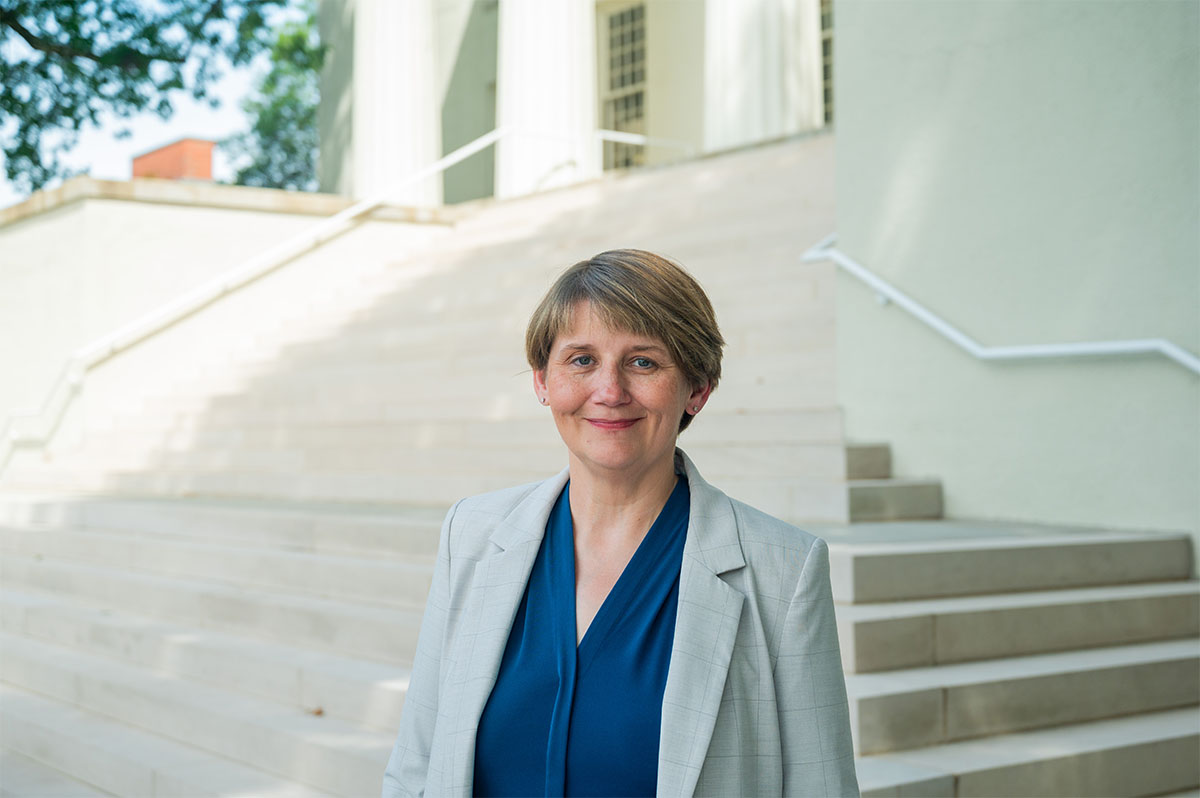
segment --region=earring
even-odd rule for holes
[[[539,397],[541,404],[545,405],[547,401],[546,397],[542,396],[544,397]]]
[[[698,413],[699,409],[700,409],[699,406],[693,406],[693,413]]]

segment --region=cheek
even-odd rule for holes
[[[585,400],[588,393],[586,384],[576,375],[562,375],[548,383],[550,403],[560,407],[570,407],[576,405]]]

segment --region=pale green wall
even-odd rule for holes
[[[984,344],[997,345],[1162,337],[1200,353],[1200,5],[1193,0],[1074,2],[959,2],[839,0],[835,8],[839,247]],[[1200,377],[1160,357],[1108,357],[1087,360],[989,363],[974,360],[895,307],[881,308],[864,286],[843,275],[838,285],[839,391],[850,439],[890,441],[898,475],[942,477],[949,515],[1196,531],[1200,524]]]
[[[705,17],[703,4],[697,3],[649,0],[646,4],[647,67],[646,107],[646,133],[652,137],[688,143],[697,154],[703,150],[704,110],[704,57]],[[647,150],[647,163],[678,161],[684,155],[681,151],[668,148],[652,147]]]
[[[321,100],[318,111],[319,155],[318,165],[319,187],[322,192],[342,194],[349,194],[351,190],[353,147],[353,73],[355,0],[320,0],[318,9],[318,28],[321,41],[327,48],[320,84]]]
[[[440,0],[437,18],[439,69],[442,73],[441,116],[443,155],[493,130],[496,124],[496,100],[498,0]],[[444,202],[451,203],[492,196],[494,177],[494,145],[447,170],[444,177]]]

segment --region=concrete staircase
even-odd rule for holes
[[[398,722],[422,605],[430,582],[438,519],[421,510],[250,505],[204,501],[55,500],[8,497],[0,503],[0,701],[0,748],[41,762],[77,780],[118,795],[376,795]]]
[[[676,257],[696,275],[712,296],[728,344],[723,384],[682,443],[708,477],[731,493],[783,518],[837,520],[940,516],[940,485],[892,478],[880,447],[847,448],[836,396],[832,265],[799,263],[802,251],[833,228],[832,136],[820,135],[505,202],[483,202],[462,210],[454,227],[394,261],[382,250],[377,264],[320,263],[321,251],[309,255],[295,276],[290,265],[232,298],[233,312],[219,303],[101,366],[91,375],[48,449],[20,449],[0,474],[0,489],[11,490],[446,506],[461,496],[540,478],[563,467],[565,456],[545,410],[535,402],[521,344],[528,315],[558,272],[580,259],[612,246],[640,246]]]
[[[1157,795],[1200,787],[1200,584],[1191,578],[1190,538],[1183,534],[1119,534],[1095,530],[952,522],[908,522],[819,529],[831,542],[831,566],[861,786],[864,796]]]
[[[557,271],[612,245],[641,246],[679,258],[710,291],[729,344],[725,380],[683,442],[706,476],[729,493],[830,538],[863,788],[868,795],[1145,795],[1195,787],[1197,594],[1185,538],[923,520],[943,515],[940,482],[895,478],[887,444],[846,442],[836,401],[832,266],[798,264],[799,252],[833,228],[832,137],[818,136],[502,203],[477,203],[427,249],[349,269],[316,253],[99,367],[46,450],[20,450],[0,476],[0,794],[237,795],[375,795],[396,728],[442,513],[462,495],[548,476],[566,462],[552,425],[533,398],[520,346],[526,316]]]
[[[9,497],[0,500],[0,749],[43,763],[66,777],[119,795],[373,795],[396,729],[436,540],[437,513],[415,508],[205,500]],[[813,527],[831,541],[831,564],[862,788],[867,796],[1155,795],[1200,786],[1196,752],[1200,737],[1200,586],[1191,578],[1188,537],[942,521]]]

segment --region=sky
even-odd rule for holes
[[[98,128],[89,127],[82,131],[76,146],[63,160],[73,169],[81,169],[95,178],[125,180],[130,179],[132,158],[185,137],[219,140],[248,128],[250,123],[240,109],[240,101],[251,93],[256,69],[252,67],[228,72],[214,88],[214,95],[222,101],[217,109],[195,101],[185,92],[177,92],[173,98],[176,110],[170,119],[164,120],[150,112],[124,120],[111,119]],[[26,198],[0,173],[0,209],[15,204]],[[233,171],[219,148],[214,153],[214,178],[218,180],[232,180]],[[125,126],[132,132],[128,138],[118,139],[115,133]]]
[[[215,110],[205,102],[195,102],[187,92],[177,91],[171,97],[176,111],[167,121],[150,112],[126,119],[108,119],[98,127],[87,126],[82,130],[76,145],[62,160],[67,166],[100,179],[126,180],[130,178],[133,158],[183,138],[199,138],[219,141],[233,134],[247,130],[251,124],[240,108],[241,101],[251,95],[255,78],[269,71],[269,58],[264,52],[247,66],[237,69],[225,62],[225,75],[210,88],[210,94],[221,101]],[[266,23],[273,28],[287,19],[302,19],[305,13],[303,2],[292,2],[283,9],[269,12]],[[0,168],[0,209],[27,199],[4,176]],[[232,181],[235,171],[218,147],[213,156],[213,177],[219,181]],[[126,138],[117,138],[116,133],[126,127],[132,134]],[[153,5],[153,0],[137,0],[143,5]]]

